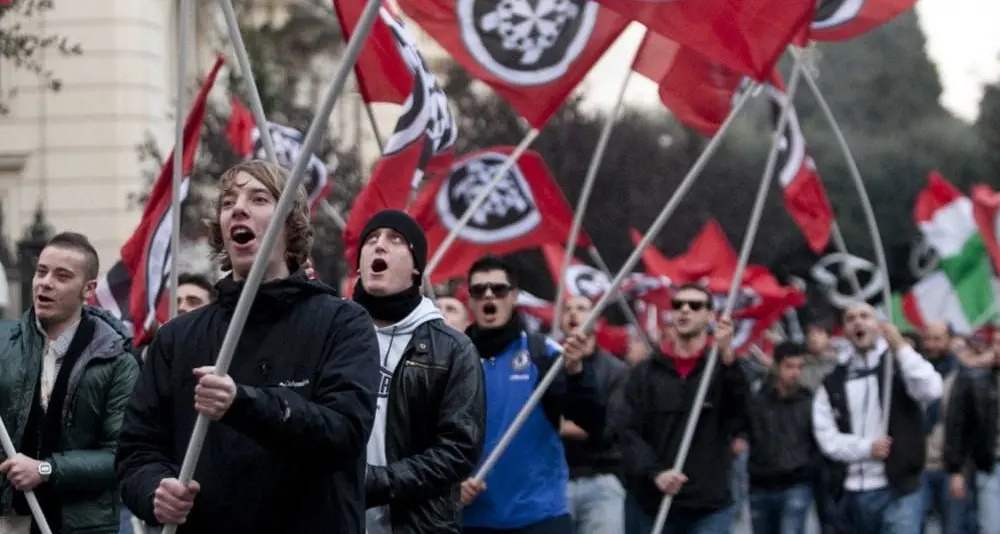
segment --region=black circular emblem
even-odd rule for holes
[[[491,191],[485,201],[476,211],[467,225],[457,233],[462,239],[482,244],[494,244],[518,238],[533,230],[542,221],[530,189],[518,166],[514,165],[507,172],[496,188]],[[452,167],[450,175],[436,195],[436,209],[445,226],[452,229],[483,190],[494,178],[509,156],[502,153],[488,152],[459,161]]]
[[[592,267],[585,265],[576,264],[569,266],[565,275],[567,281],[566,286],[574,296],[584,296],[592,299],[601,296],[608,288],[611,283],[606,274]]]
[[[812,29],[825,29],[834,27],[845,23],[855,18],[862,9],[866,0],[819,0],[812,25]]]
[[[303,136],[299,131],[293,128],[275,123],[269,122],[268,126],[275,149],[278,165],[290,171],[294,168],[295,164],[301,153]],[[319,193],[326,174],[326,166],[315,154],[311,154],[305,173],[302,184],[310,198]],[[267,158],[262,139],[258,128],[254,128],[252,135],[255,157],[266,160]]]
[[[575,60],[585,48],[598,17],[599,5],[588,0],[457,0],[457,12],[463,40],[471,56],[487,71],[513,85],[542,85],[553,81],[564,75]]]

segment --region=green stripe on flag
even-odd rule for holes
[[[958,253],[940,260],[939,269],[948,277],[957,294],[965,316],[970,323],[990,319],[989,315],[995,315],[995,295],[992,284],[992,268],[982,236],[978,233],[969,238]]]

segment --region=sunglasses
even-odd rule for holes
[[[672,299],[672,310],[678,311],[682,309],[686,304],[691,310],[696,312],[701,310],[707,308],[708,304],[706,301],[696,300],[697,301],[677,299]]]
[[[469,293],[472,298],[477,299],[481,299],[485,297],[488,290],[497,298],[504,298],[509,295],[509,294],[513,288],[510,284],[502,283],[483,283],[481,284],[474,284],[469,287]]]

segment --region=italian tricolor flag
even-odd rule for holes
[[[936,250],[940,257],[938,271],[925,278],[901,295],[895,295],[893,309],[895,323],[915,330],[935,321],[948,321],[958,333],[969,333],[997,316],[996,300],[997,284],[984,240],[973,215],[973,202],[937,173],[931,173],[927,187],[917,197],[914,212],[915,219],[928,244]]]

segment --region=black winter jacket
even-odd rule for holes
[[[968,460],[972,459],[978,471],[992,473],[997,459],[995,454],[998,431],[998,378],[1000,378],[1000,368],[989,369],[962,369],[956,377],[952,389],[945,422],[945,434],[944,463],[948,472],[955,474],[963,472]]]
[[[780,396],[773,378],[769,378],[750,402],[747,417],[747,435],[749,447],[748,472],[751,486],[767,490],[784,489],[796,484],[809,482],[815,469],[819,467],[821,458],[812,430],[812,393],[802,386],[787,397]]]
[[[647,515],[655,516],[664,495],[655,485],[655,475],[671,468],[676,456],[700,380],[704,373],[707,357],[701,359],[686,378],[681,378],[672,361],[657,353],[638,364],[632,371],[625,387],[621,437],[623,465],[627,489]],[[710,513],[727,507],[732,503],[729,483],[732,460],[729,429],[743,427],[747,394],[746,377],[738,364],[724,365],[720,361],[714,372],[683,472],[689,479],[674,499],[672,510],[681,510],[691,513]]]
[[[460,482],[468,478],[479,461],[483,447],[486,419],[484,374],[477,351],[466,336],[437,319],[417,327],[391,379],[386,418],[386,447],[387,466],[370,466],[365,488],[367,508],[389,505],[393,534],[444,534],[461,532]]]
[[[359,305],[335,297],[331,289],[319,282],[311,281],[300,271],[285,279],[261,284],[228,372],[238,386],[236,399],[221,420],[210,425],[194,478],[201,486],[193,508],[179,533],[295,534],[321,532],[344,534],[364,534],[364,483],[367,443],[373,423],[379,370],[377,341],[372,321]],[[193,403],[196,380],[191,369],[214,364],[243,285],[227,278],[218,283],[219,301],[168,322],[161,328],[151,346],[122,428],[116,466],[125,504],[144,522],[156,524],[151,497],[162,478],[177,477],[196,418]]]

